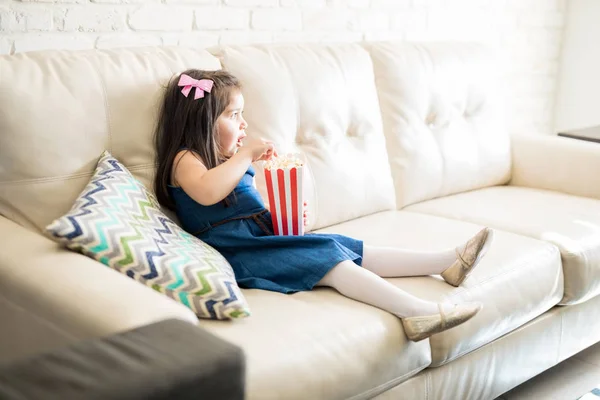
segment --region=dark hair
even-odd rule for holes
[[[182,87],[177,86],[181,74],[173,77],[168,84],[160,110],[154,139],[155,143],[156,158],[158,166],[154,182],[154,188],[158,202],[172,211],[176,207],[167,189],[171,179],[174,160],[178,152],[183,148],[190,151],[203,162],[207,169],[213,168],[225,161],[216,141],[216,121],[229,104],[231,96],[236,90],[241,90],[241,84],[234,76],[224,70],[210,71],[192,69],[181,72],[195,79],[211,79],[214,83],[211,93],[205,93],[204,97],[194,100],[195,87],[186,98],[181,92]]]

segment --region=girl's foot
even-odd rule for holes
[[[456,287],[460,285],[478,264],[489,248],[493,240],[494,231],[486,227],[479,232],[472,238],[470,239],[462,249],[456,248],[457,259],[452,265],[440,274],[446,282]]]
[[[410,341],[417,342],[427,338],[434,334],[447,330],[468,321],[480,311],[482,307],[481,303],[475,302],[449,306],[448,305],[438,304],[439,313],[433,315],[409,317],[401,319],[406,335]]]

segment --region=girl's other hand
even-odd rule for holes
[[[308,215],[309,215],[308,210],[308,206],[307,201],[304,201],[303,206],[303,221],[305,229],[308,226],[309,222]]]

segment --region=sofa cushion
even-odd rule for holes
[[[574,196],[546,190],[509,186],[499,186],[460,194],[412,205],[407,210],[488,225],[555,244],[561,251],[565,282],[564,295],[561,304],[571,304],[584,301],[600,294],[600,200]]]
[[[75,199],[90,179],[99,155],[107,149],[149,188],[155,169],[152,136],[160,98],[166,83],[174,74],[191,67],[209,69],[220,69],[218,60],[206,52],[182,48],[140,48],[108,50],[32,52],[0,57],[0,179],[0,214],[25,226],[41,230],[51,221],[68,211]]]
[[[554,245],[527,237],[503,231],[495,231],[494,241],[487,254],[460,287],[449,286],[440,276],[393,278],[388,280],[403,290],[430,301],[448,300],[453,302],[476,301],[483,303],[483,308],[474,318],[459,326],[433,336],[429,339],[432,353],[432,366],[439,366],[478,348],[519,327],[551,308],[563,297],[563,280],[559,251]],[[428,250],[452,248],[464,242],[482,228],[469,223],[407,211],[393,211],[380,213],[328,228],[324,231],[344,234],[363,239],[367,245],[396,246],[420,250]]]
[[[498,184],[508,181],[510,174],[510,145],[508,133],[504,128],[500,107],[494,59],[484,46],[472,44],[431,43],[427,44],[375,43],[366,46],[372,57],[387,146],[399,208],[416,202],[450,194]]]
[[[92,178],[67,214],[51,223],[46,229],[55,238],[71,250],[78,251],[190,307],[200,318],[233,319],[249,316],[249,308],[237,284],[232,268],[222,255],[211,247],[185,231],[163,214],[154,196],[117,160],[108,153],[104,151]]]
[[[415,343],[406,340],[398,319],[391,314],[342,296],[331,288],[319,287],[311,291],[294,293],[290,295],[255,289],[242,289],[253,311],[252,316],[232,323],[209,320],[199,320],[200,326],[212,333],[242,348],[246,358],[246,400],[280,399],[293,400],[319,400],[368,398],[413,376],[430,364],[430,351],[427,341]]]
[[[245,99],[245,117],[249,125],[247,135],[258,135],[274,141],[280,154],[301,152],[306,158],[308,175],[305,181],[305,191],[311,216],[309,230],[348,220],[375,212],[395,208],[394,190],[386,150],[371,60],[368,53],[358,45],[342,44],[333,46],[315,45],[292,45],[225,47],[212,50],[221,60],[222,68],[231,72],[241,80]],[[262,174],[257,174],[257,187],[265,199],[266,189]],[[339,206],[341,200],[345,207]]]

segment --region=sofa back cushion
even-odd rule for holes
[[[372,57],[387,146],[399,208],[420,201],[507,182],[510,176],[510,147],[509,136],[503,125],[500,89],[498,85],[498,69],[493,56],[484,46],[475,44],[442,43],[414,44],[385,42],[365,45]]]
[[[249,125],[246,134],[260,136],[274,141],[280,153],[301,153],[307,164],[305,184],[305,197],[309,203],[310,221],[309,230],[338,223],[376,212],[395,208],[394,190],[386,150],[372,64],[368,52],[358,45],[299,45],[268,45],[219,48],[212,52],[220,59],[222,67],[241,79],[245,101],[245,118]],[[265,199],[266,191],[263,176],[259,169],[257,176],[257,186]]]
[[[220,69],[219,61],[207,52],[187,49],[163,48],[139,48],[131,49],[83,51],[53,51],[29,53],[0,57],[0,213],[23,225],[41,230],[54,219],[66,213],[88,182],[103,151],[108,150],[118,159],[148,188],[152,188],[152,179],[155,169],[152,136],[162,89],[173,75],[187,68]]]

